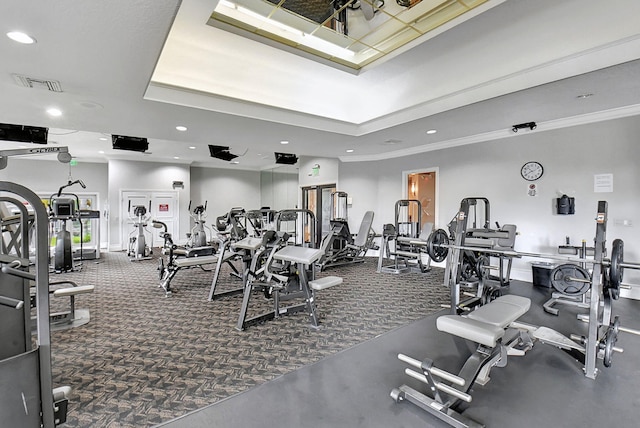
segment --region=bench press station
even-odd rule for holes
[[[434,366],[431,358],[419,361],[402,354],[397,355],[400,360],[422,371],[422,374],[411,369],[404,369],[407,375],[428,385],[434,397],[428,396],[405,384],[392,390],[390,395],[397,402],[406,400],[416,405],[452,426],[460,428],[482,427],[483,425],[464,416],[460,409],[461,405],[473,401],[469,391],[475,383],[484,385],[488,382],[491,367],[506,367],[508,356],[522,356],[533,347],[536,340],[559,348],[579,359],[584,359],[586,352],[585,346],[570,339],[558,332],[549,328],[530,325],[516,320],[530,309],[530,299],[513,295],[505,295],[464,315],[444,315],[437,318],[436,325],[438,330],[477,343],[477,349],[467,360],[457,375],[441,370]],[[622,352],[619,348],[613,349]]]

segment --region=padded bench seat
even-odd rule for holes
[[[309,284],[312,289],[317,291],[332,287],[340,284],[344,281],[342,277],[330,276],[320,278],[309,282]]]
[[[465,315],[460,316],[456,315],[439,316],[436,323],[438,330],[452,334],[492,348],[496,346],[497,341],[504,336],[505,330],[510,324],[528,311],[530,307],[530,299],[513,295],[505,295]]]
[[[174,261],[175,266],[178,268],[182,268],[203,265],[210,264],[214,264],[218,262],[218,255],[211,255],[209,256],[192,257],[184,258],[176,258]]]

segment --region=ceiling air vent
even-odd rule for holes
[[[12,75],[17,84],[24,87],[43,89],[54,92],[63,92],[59,81],[53,80],[35,78],[17,74]]]

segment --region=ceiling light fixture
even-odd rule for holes
[[[101,150],[97,153],[102,154],[106,153],[102,150]]]
[[[108,141],[108,138],[106,137],[99,137],[99,140],[102,141]]]
[[[346,152],[349,153],[353,153],[354,151],[354,149],[347,149]]]
[[[438,133],[437,132],[437,130],[433,129],[431,129],[426,132],[426,133],[431,135],[432,134]]]
[[[46,109],[47,114],[48,114],[53,117],[58,117],[62,115],[62,111],[60,109],[51,107],[53,108]]]
[[[183,132],[187,130],[187,127],[180,125],[178,126],[176,126],[176,130]]]
[[[177,156],[172,157],[177,160],[177,159],[181,159]]]
[[[280,144],[285,145],[289,144],[289,141],[281,141]]]
[[[189,146],[189,149],[193,150],[197,148],[194,146]]]
[[[238,164],[241,162],[237,161],[231,161],[231,164]]]
[[[32,37],[25,33],[18,31],[12,31],[6,33],[7,37],[19,43],[26,44],[32,44],[36,43],[36,39]]]

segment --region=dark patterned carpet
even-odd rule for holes
[[[78,296],[77,307],[90,309],[92,322],[82,327],[52,333],[53,379],[54,386],[68,385],[73,389],[66,427],[134,427],[153,426],[220,400],[421,318],[438,310],[448,302],[448,292],[442,284],[443,271],[435,267],[430,273],[396,275],[375,273],[377,259],[369,259],[363,264],[334,268],[317,276],[335,275],[344,277],[344,284],[316,293],[316,300],[323,329],[310,329],[304,312],[282,317],[240,332],[234,329],[243,297],[239,295],[208,302],[207,298],[213,273],[194,269],[180,271],[171,284],[178,292],[167,299],[158,284],[157,260],[130,262],[124,253],[105,253],[99,261],[85,261],[82,271],[52,276],[51,280],[70,279],[81,285],[95,284],[95,293]],[[219,290],[238,286],[239,281],[225,270],[221,276]],[[259,294],[249,315],[256,314],[271,307]],[[52,301],[53,308],[61,303]]]

